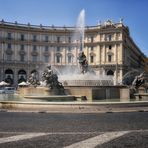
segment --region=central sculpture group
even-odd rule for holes
[[[82,75],[83,74],[88,72],[88,62],[85,55],[83,51],[79,53],[79,55],[78,59],[81,71]]]
[[[63,84],[58,81],[58,77],[57,74],[55,74],[51,68],[51,65],[48,65],[42,74],[42,83],[46,85],[45,86],[49,87],[51,89],[57,88],[58,89],[64,89]],[[80,66],[80,70],[82,74],[87,73],[88,71],[88,62],[84,53],[85,52],[80,52],[79,54],[78,61]],[[37,73],[35,70],[32,74],[31,72],[30,78],[29,76],[28,82],[31,86],[38,87],[36,86],[41,85],[41,83],[37,77]]]

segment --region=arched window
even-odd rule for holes
[[[113,60],[113,54],[114,56],[113,52],[109,51],[107,53],[107,58],[108,62],[112,62]]]
[[[61,59],[61,57],[62,56],[58,55],[56,57],[56,63],[60,63]]]
[[[112,49],[112,45],[110,45],[107,47],[111,50]]]
[[[90,63],[94,63],[95,61],[96,54],[92,52],[90,54],[90,61],[89,59]]]
[[[94,61],[94,56],[92,54],[90,57],[90,63],[93,63]]]
[[[68,57],[68,63],[72,63],[72,56],[70,54]]]
[[[62,59],[62,55],[59,53],[58,52],[55,56],[55,59],[56,63],[61,63]]]
[[[13,84],[14,73],[13,72],[11,69],[7,69],[5,72],[5,81],[10,84]]]
[[[111,70],[108,70],[107,73],[107,75],[113,76],[114,74],[115,73]]]
[[[26,82],[27,78],[27,74],[25,70],[21,69],[23,70],[19,70],[18,73],[18,83],[25,82]]]
[[[112,55],[108,55],[108,62],[112,62]]]

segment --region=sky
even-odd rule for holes
[[[51,25],[60,26],[75,26],[77,18],[81,10],[85,8],[86,24],[87,26],[92,25],[92,26],[96,25],[99,21],[103,22],[109,19],[113,20],[114,22],[118,22],[120,18],[123,18],[123,23],[129,27],[131,36],[137,45],[147,57],[148,55],[148,36],[147,38],[148,32],[148,0],[0,0],[0,20],[3,19],[8,22],[13,22],[17,21],[19,23],[23,23],[27,24],[29,22],[34,25],[39,25],[39,24],[51,26]]]

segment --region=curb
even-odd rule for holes
[[[124,112],[147,112],[148,110],[148,102],[121,102],[110,102],[101,103],[95,102],[81,102],[77,103],[67,102],[52,102],[48,103],[44,102],[25,102],[5,101],[1,101],[0,104],[0,111],[3,112],[31,112],[50,113],[105,113]]]

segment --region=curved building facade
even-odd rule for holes
[[[36,25],[24,24],[5,22],[2,20],[0,23],[0,80],[5,80],[15,85],[22,81],[26,81],[32,71],[37,71],[39,76],[41,76],[41,72],[46,64],[50,64],[54,66],[59,69],[65,66],[73,66],[78,65],[77,59],[80,49],[80,45],[79,41],[73,38],[75,27],[61,27]],[[133,69],[144,69],[144,60],[145,56],[137,46],[134,42],[130,36],[129,29],[121,22],[117,23],[113,23],[109,20],[103,24],[95,26],[87,26],[85,30],[84,51],[90,66],[92,67],[99,77],[100,74],[109,75],[113,76],[116,84],[120,82],[123,78],[124,74]]]

